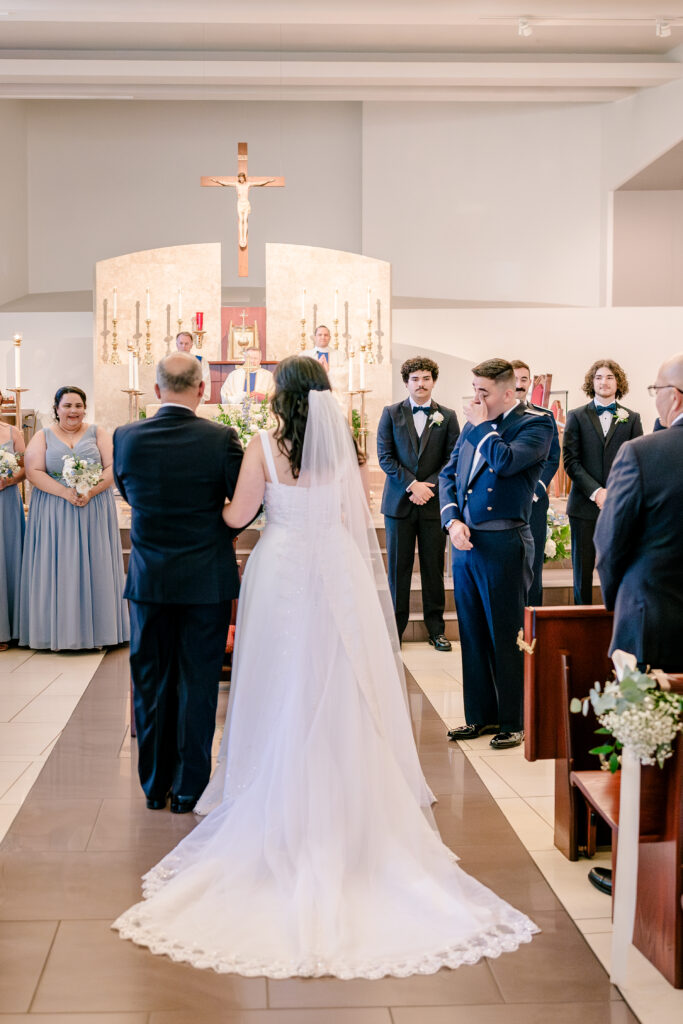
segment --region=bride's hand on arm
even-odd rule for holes
[[[249,443],[242,462],[233,498],[222,510],[222,517],[227,526],[233,529],[240,529],[253,520],[257,514],[263,501],[266,479],[263,465],[262,446],[259,436],[255,435]]]

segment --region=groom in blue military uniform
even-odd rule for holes
[[[490,359],[473,368],[474,399],[465,408],[466,423],[451,457],[439,477],[442,528],[447,529],[454,547],[453,568],[455,597],[461,642],[466,725],[449,731],[449,738],[466,740],[493,731],[491,746],[497,749],[519,746],[523,738],[523,658],[516,641],[531,580],[533,544],[529,523],[534,492],[550,448],[553,434],[550,417],[518,401],[513,366],[504,359]]]

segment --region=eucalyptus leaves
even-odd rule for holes
[[[216,422],[222,423],[235,429],[242,444],[245,448],[253,435],[262,429],[268,429],[274,425],[274,419],[271,413],[268,399],[259,400],[246,397],[239,405],[231,405],[226,408],[219,404],[219,413],[215,418]]]
[[[599,756],[604,767],[615,773],[620,763],[620,752],[623,747],[629,747],[642,764],[657,764],[661,767],[672,754],[672,744],[677,733],[683,729],[683,697],[666,691],[663,679],[638,671],[635,656],[616,650],[612,657],[616,671],[616,679],[606,682],[603,687],[598,681],[590,691],[588,697],[581,700],[573,698],[569,711],[587,713],[591,704],[601,726],[595,733],[613,737],[613,743],[607,742],[588,751]]]

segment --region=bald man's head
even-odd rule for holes
[[[683,353],[679,353],[661,365],[655,381],[657,410],[661,424],[668,427],[683,413]]]
[[[157,364],[155,390],[163,402],[173,402],[185,405],[195,410],[202,396],[204,388],[200,363],[196,357],[184,352],[176,352],[165,357]]]

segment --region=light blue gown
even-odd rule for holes
[[[130,635],[127,603],[123,598],[124,575],[121,543],[112,488],[94,496],[85,507],[77,507],[62,498],[33,488],[29,510],[22,567],[20,613],[20,645],[34,649],[77,650],[118,644],[128,640]],[[46,471],[52,475],[61,475],[64,457],[73,453],[50,429],[45,429],[46,451]],[[102,462],[96,440],[97,428],[93,423],[72,449],[79,458]]]
[[[24,511],[19,486],[11,486],[0,491],[0,642],[5,643],[19,638],[19,599],[22,555],[25,527]],[[0,448],[13,453],[14,443],[11,437]]]

